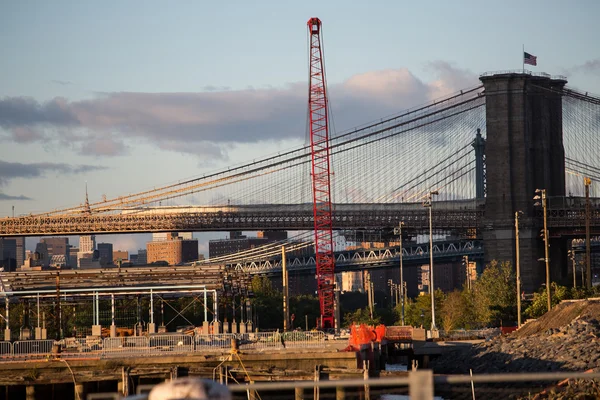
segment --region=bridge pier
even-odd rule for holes
[[[493,260],[510,262],[515,265],[515,245],[514,216],[517,211],[523,212],[520,222],[520,246],[522,286],[526,292],[535,291],[545,280],[545,267],[538,259],[544,257],[544,245],[539,235],[541,226],[533,200],[536,189],[546,189],[547,196],[565,196],[565,161],[562,128],[562,89],[567,82],[563,79],[552,79],[549,75],[535,76],[528,73],[502,73],[480,77],[486,92],[486,127],[487,131],[486,154],[486,187],[487,193],[483,229],[486,262]],[[560,256],[551,259],[551,276],[560,276]]]

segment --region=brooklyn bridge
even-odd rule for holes
[[[333,229],[340,232],[352,230],[388,235],[402,222],[406,237],[429,233],[429,211],[421,204],[433,191],[432,225],[435,232],[482,243],[485,260],[515,261],[515,213],[520,212],[521,267],[524,289],[533,290],[544,281],[544,243],[540,237],[546,210],[552,279],[561,280],[567,276],[567,254],[571,239],[584,237],[600,233],[600,200],[598,196],[600,137],[600,98],[569,87],[565,77],[525,71],[503,71],[480,75],[480,85],[350,130],[333,134],[331,138]],[[314,229],[310,171],[311,157],[310,146],[302,146],[196,178],[138,193],[31,215],[0,219],[0,237],[183,231],[280,230],[310,231]],[[536,189],[545,190],[548,207],[539,207],[534,200]],[[165,200],[176,206],[161,206]]]

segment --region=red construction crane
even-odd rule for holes
[[[313,204],[317,284],[321,315],[321,328],[325,329],[334,327],[334,288],[335,284],[334,267],[334,247],[332,227],[332,215],[330,173],[330,153],[328,127],[328,108],[326,90],[326,83],[321,36],[321,21],[317,18],[312,18],[307,22],[310,38],[310,63],[309,96],[310,131],[312,164]]]

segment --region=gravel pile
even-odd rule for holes
[[[514,334],[496,338],[490,341],[479,344],[467,349],[459,349],[446,353],[436,360],[432,361],[431,365],[435,373],[450,374],[467,374],[470,368],[475,373],[524,372],[572,371],[583,371],[600,367],[600,321],[587,315],[583,317],[577,317],[565,326],[547,329],[541,332],[527,336],[520,334]]]

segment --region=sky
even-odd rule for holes
[[[596,20],[600,12],[600,1],[584,0],[568,3],[556,1],[506,1],[498,3],[475,1],[385,1],[371,2],[325,1],[180,1],[172,3],[146,0],[88,2],[27,0],[0,4],[0,217],[23,214],[82,204],[87,181],[91,201],[132,193],[202,174],[303,144],[306,130],[308,58],[307,21],[313,15],[322,19],[325,61],[331,105],[337,130],[353,127],[477,84],[481,72],[522,69],[522,48],[538,57],[538,66],[526,66],[533,71],[567,76],[572,87],[600,95],[600,28]],[[116,243],[114,247],[132,251],[143,247],[150,235],[110,235],[97,240]],[[225,237],[226,233],[198,234],[201,242],[212,237]]]

